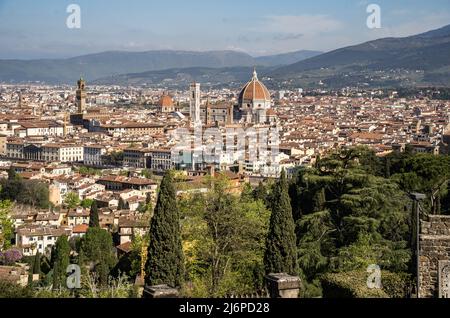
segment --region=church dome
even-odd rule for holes
[[[173,101],[169,94],[163,94],[159,102],[159,106],[162,107],[173,107]]]
[[[239,95],[239,103],[242,104],[250,103],[256,100],[259,101],[270,102],[270,94],[268,90],[264,84],[258,80],[256,70],[253,73],[253,78],[244,86]]]

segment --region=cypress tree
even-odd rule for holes
[[[41,272],[40,267],[41,256],[38,250],[33,260],[32,266],[30,266],[28,278],[28,283],[31,287],[33,283],[33,274],[39,274],[39,276]]]
[[[97,201],[94,201],[91,206],[90,213],[89,227],[100,227],[99,224],[99,219],[98,210]]]
[[[40,264],[41,262],[41,256],[38,250],[37,252],[34,259],[33,266],[33,274],[40,274],[41,272]]]
[[[82,242],[80,254],[80,264],[84,265],[88,264],[91,269],[93,267],[98,276],[99,283],[103,286],[107,285],[109,273],[116,261],[116,257],[115,257],[112,237],[109,232],[98,227],[90,227],[88,230]]]
[[[388,156],[386,159],[385,157],[385,178],[390,178],[391,174],[391,160]]]
[[[298,275],[297,250],[296,243],[295,226],[292,214],[292,210],[288,190],[288,183],[283,169],[280,179],[275,186],[272,200],[271,209],[272,213],[270,218],[269,233],[266,242],[266,249],[264,257],[264,262],[266,273],[286,273],[292,275]]]
[[[175,189],[173,185],[173,180],[172,173],[168,171],[161,182],[160,189],[156,205],[150,226],[150,241],[147,252],[146,271],[145,282],[149,285],[165,284],[175,287],[181,286],[183,282],[184,272],[184,261],[180,231],[179,217],[179,213],[177,205]]]
[[[63,236],[59,237],[56,242],[54,251],[56,256],[52,257],[54,260],[53,275],[53,289],[58,289],[66,285],[66,270],[69,263],[70,246],[67,238],[64,234]]]
[[[118,205],[118,209],[120,210],[124,210],[127,209],[125,201],[124,201],[121,196],[119,199]]]

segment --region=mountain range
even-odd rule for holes
[[[339,88],[348,86],[371,87],[393,87],[450,86],[450,25],[438,29],[413,36],[398,38],[384,38],[323,53],[315,51],[300,51],[269,56],[253,57],[245,53],[232,51],[191,52],[187,51],[110,52],[87,55],[67,59],[51,60],[0,60],[0,81],[11,82],[40,81],[50,83],[66,83],[73,84],[76,78],[82,75],[90,82],[96,84],[115,84],[119,85],[136,84],[167,87],[184,87],[192,80],[211,86],[231,86],[240,85],[249,79],[253,66],[257,66],[259,75],[270,88],[289,87],[320,87]]]
[[[270,66],[290,64],[323,53],[316,51],[300,51],[270,56],[253,57],[245,53],[232,51],[215,51],[203,52],[162,50],[158,51],[134,52],[112,51],[86,55],[64,59],[15,60],[0,60],[0,81],[7,82],[18,82],[39,81],[49,83],[72,83],[81,75],[90,80],[122,74],[140,72],[157,71],[176,68],[208,67],[215,68],[242,66]]]
[[[427,85],[450,86],[450,24],[442,28],[417,35],[401,38],[384,38],[353,46],[346,47],[319,55],[306,60],[278,68],[269,75],[280,81],[284,81],[305,85],[321,82],[329,86],[344,86],[352,84],[357,84],[369,86],[381,86],[388,84],[392,86],[414,86]]]

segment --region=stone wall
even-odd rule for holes
[[[450,216],[436,215],[428,216],[428,220],[421,222],[419,258],[419,285],[420,283],[419,297],[427,298],[439,296],[439,261],[450,261]]]

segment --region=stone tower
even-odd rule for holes
[[[195,82],[190,85],[190,117],[192,125],[200,124],[201,121],[200,116],[200,84]]]
[[[78,109],[78,113],[84,113],[86,109],[86,97],[85,86],[85,82],[83,78],[80,78],[77,83],[78,89],[77,87],[76,96],[76,101]]]

